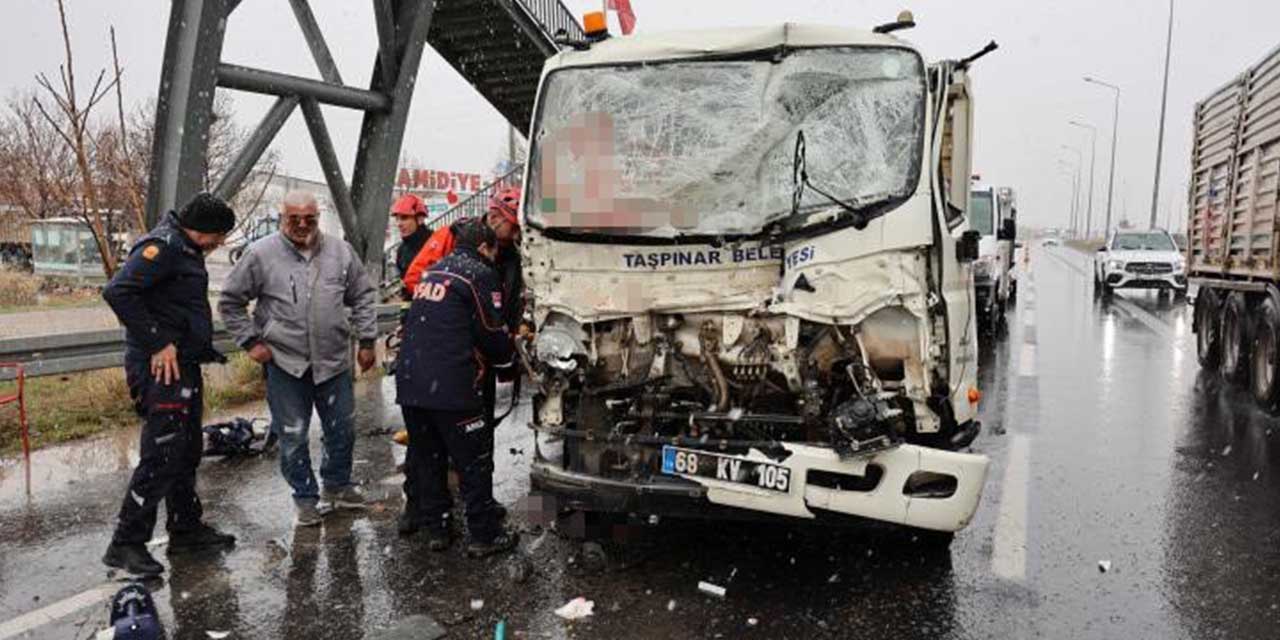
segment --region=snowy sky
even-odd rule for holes
[[[786,21],[869,26],[892,19],[901,8],[912,8],[919,27],[899,34],[917,44],[928,60],[966,55],[995,38],[1002,48],[975,65],[976,118],[975,169],[989,182],[1016,187],[1024,221],[1041,225],[1065,224],[1071,184],[1059,162],[1074,162],[1061,145],[1082,146],[1088,179],[1089,133],[1066,124],[1074,118],[1099,127],[1093,209],[1096,229],[1105,210],[1112,107],[1111,91],[1082,82],[1090,74],[1122,87],[1114,213],[1145,222],[1150,209],[1168,3],[1160,0],[1069,0],[964,0],[915,2],[870,0],[633,0],[640,33],[676,29],[768,24]],[[1273,25],[1280,24],[1280,2],[1257,0],[1180,0],[1176,6],[1160,210],[1161,225],[1171,212],[1175,227],[1181,225],[1189,158],[1190,119],[1193,104],[1279,44]],[[436,55],[428,50],[420,73],[403,153],[429,168],[487,173],[506,150],[504,121]],[[85,84],[100,67],[110,66],[109,24],[117,28],[128,102],[142,102],[156,95],[169,7],[166,0],[66,0],[79,74]],[[287,3],[282,0],[245,0],[229,22],[224,53],[225,61],[315,77],[319,77]],[[54,0],[5,0],[0,28],[0,95],[9,96],[35,87],[33,75],[41,70],[55,76],[62,52]],[[377,42],[369,3],[354,0],[311,0],[346,83],[366,87]],[[275,143],[289,172],[306,177],[321,176],[301,115],[295,113]],[[359,113],[326,107],[330,130],[349,172],[358,135]],[[245,126],[254,126],[272,99],[236,93],[237,119]],[[601,6],[599,0],[564,0],[576,14]]]

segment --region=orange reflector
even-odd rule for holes
[[[970,388],[967,395],[968,399],[971,404],[976,404],[981,400],[982,394],[980,390],[976,388]]]
[[[596,11],[594,12],[588,12],[584,14],[583,21],[584,32],[588,35],[592,36],[601,34],[607,32],[607,25],[604,12]]]

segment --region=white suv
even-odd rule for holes
[[[1178,295],[1185,295],[1187,284],[1184,257],[1177,247],[1173,237],[1162,228],[1141,231],[1121,230],[1113,232],[1107,243],[1097,251],[1094,260],[1094,275],[1095,291],[1104,295],[1110,294],[1114,289],[1129,288],[1171,290]]]

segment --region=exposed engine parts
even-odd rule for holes
[[[923,366],[915,316],[904,310],[889,308],[876,313],[865,322],[876,323],[876,337],[864,339],[860,326],[839,326],[805,322],[793,318],[714,314],[673,314],[607,321],[584,327],[563,316],[551,313],[530,352],[540,391],[535,398],[536,421],[542,426],[590,437],[695,439],[745,443],[826,442],[842,457],[870,454],[936,431],[928,426],[946,420],[927,408],[928,393]],[[610,460],[613,468],[627,468],[627,460]]]

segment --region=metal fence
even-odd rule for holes
[[[4,339],[0,340],[0,362],[13,362],[21,364],[27,378],[117,367],[123,365],[125,346],[123,328]],[[399,324],[399,304],[384,304],[377,307],[377,318],[379,333],[388,333]],[[238,346],[219,321],[215,324],[214,347],[224,354],[240,350]],[[16,376],[13,370],[0,370],[0,380],[11,380]]]
[[[562,30],[572,39],[581,40],[585,38],[585,33],[569,9],[559,0],[519,0],[516,4],[523,7],[533,19],[543,27],[547,33],[553,37]]]

